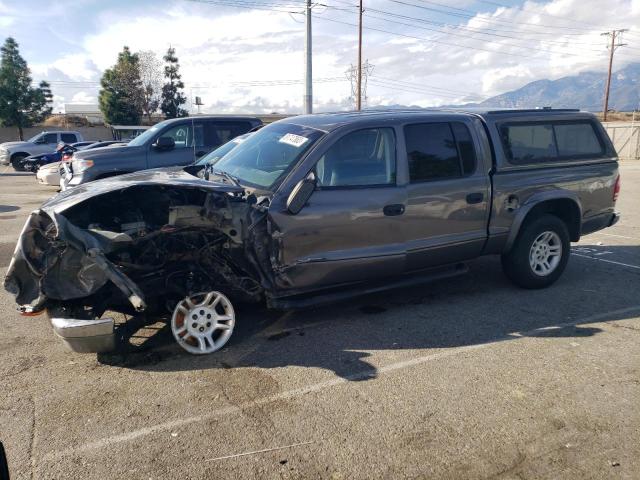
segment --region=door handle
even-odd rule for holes
[[[466,200],[468,204],[476,204],[481,203],[484,197],[483,193],[479,192],[474,192],[476,193],[471,193],[466,196]]]
[[[401,215],[404,213],[405,209],[405,205],[403,204],[393,204],[389,205],[386,205],[383,209],[383,211],[384,215],[389,216],[396,216]]]

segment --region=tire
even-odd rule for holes
[[[4,448],[2,442],[0,442],[0,480],[9,480],[10,476],[8,462]]]
[[[11,164],[13,167],[15,171],[25,171],[25,169],[23,165],[22,164],[22,160],[27,157],[27,155],[17,154],[11,158]]]
[[[514,284],[522,288],[533,289],[544,288],[554,283],[562,274],[567,264],[570,254],[570,240],[567,225],[559,218],[550,214],[546,214],[526,222],[519,233],[514,245],[509,252],[502,255],[502,267],[505,274]]]

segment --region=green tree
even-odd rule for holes
[[[184,84],[181,80],[181,76],[179,73],[179,66],[178,59],[175,54],[175,49],[170,47],[163,59],[167,64],[165,67],[165,78],[168,80],[162,88],[162,95],[161,110],[166,118],[172,118],[188,116],[188,111],[180,107],[186,103],[186,98],[182,91]]]
[[[29,69],[26,62],[19,53],[19,44],[9,36],[0,50],[0,125],[17,127],[19,139],[23,141],[23,128],[31,126],[44,120],[51,112],[52,95],[49,84],[45,82],[41,82],[38,88],[33,88]]]
[[[140,124],[144,94],[140,74],[139,57],[132,53],[126,45],[118,55],[117,63],[111,68],[106,70],[101,79],[101,89],[99,95],[99,103],[100,109],[104,116],[106,123],[111,124]]]

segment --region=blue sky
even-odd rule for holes
[[[302,86],[304,33],[303,0],[215,0],[211,3],[182,0],[165,1],[81,0],[35,1],[0,0],[0,40],[11,35],[17,40],[36,80],[51,80],[58,110],[65,103],[95,103],[102,71],[114,63],[118,51],[126,44],[134,51],[153,51],[160,58],[169,45],[174,46],[180,59],[188,97],[202,96],[206,112],[300,111],[302,104]],[[599,34],[609,28],[631,28],[624,41],[630,45],[616,53],[616,67],[640,60],[640,0],[552,0],[546,1],[482,0],[365,0],[364,56],[373,66],[367,89],[367,105],[412,104],[426,106],[474,101],[518,87],[539,78],[556,78],[586,70],[606,69],[606,39]],[[356,61],[357,13],[355,0],[318,0],[314,7],[314,89],[316,110],[349,109],[351,86],[345,72]]]

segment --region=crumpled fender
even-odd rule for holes
[[[28,219],[22,231],[4,280],[5,289],[16,296],[16,301],[25,310],[41,310],[47,298],[55,300],[69,300],[86,297],[96,292],[110,280],[126,294],[136,310],[143,310],[146,306],[143,295],[135,283],[113,265],[104,255],[104,241],[89,231],[78,228],[67,220],[64,216],[42,210],[34,210]]]

